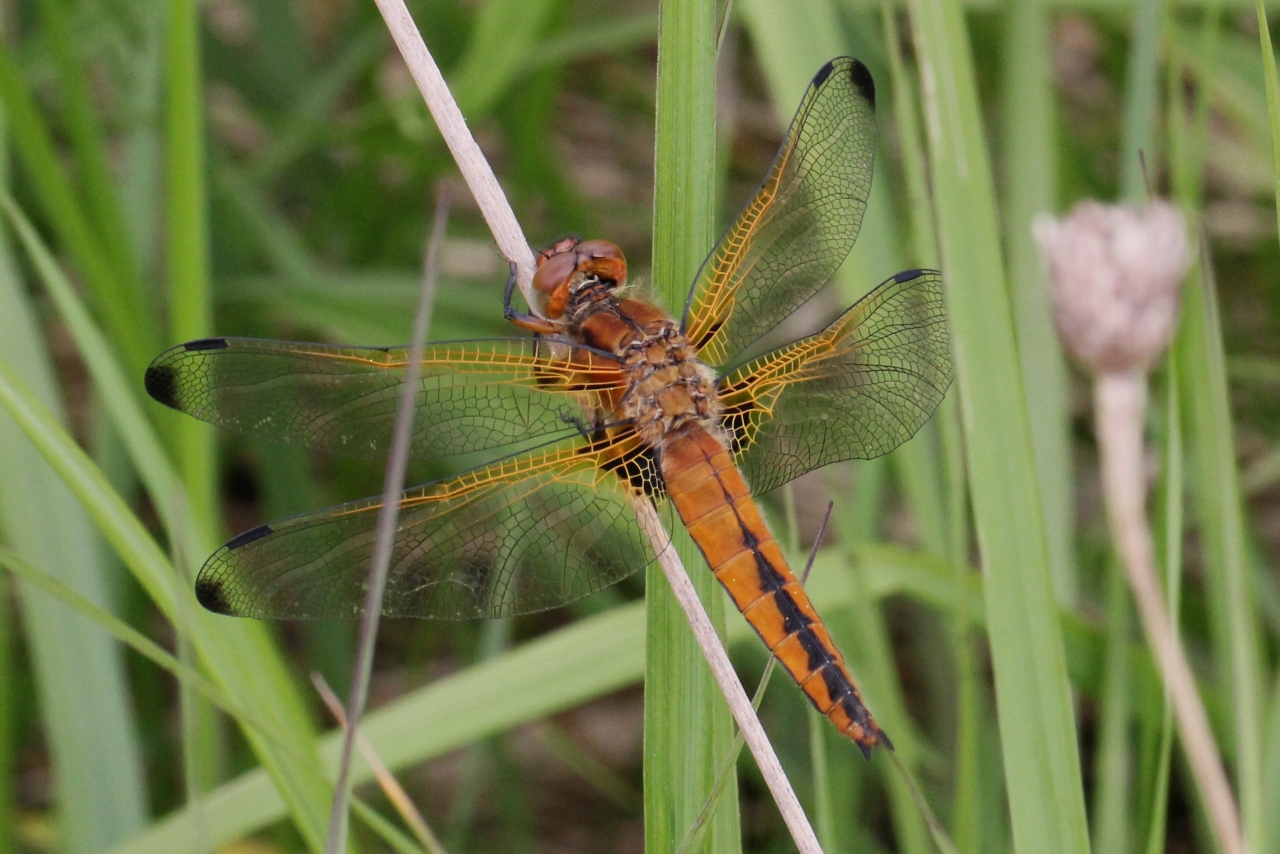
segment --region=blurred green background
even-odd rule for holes
[[[1215,850],[1106,531],[1085,379],[1065,364],[1053,337],[1029,220],[1088,197],[1141,203],[1150,184],[1182,205],[1202,242],[1172,354],[1153,376],[1149,429],[1152,521],[1185,641],[1256,853],[1280,852],[1280,272],[1273,137],[1255,6],[1241,2],[915,2],[736,0],[718,53],[715,121],[717,233],[764,175],[807,80],[829,57],[854,54],[877,80],[880,144],[873,195],[858,247],[833,284],[829,305],[847,304],[902,267],[940,264],[948,280],[960,382],[920,436],[884,460],[832,466],[764,499],[781,539],[806,552],[829,495],[838,506],[810,585],[876,712],[959,852],[1206,852]],[[263,521],[379,492],[381,464],[319,457],[217,433],[146,400],[141,372],[165,346],[212,334],[395,345],[407,341],[436,187],[458,186],[430,327],[433,340],[507,334],[500,310],[505,269],[373,4],[362,0],[33,0],[4,4],[0,77],[0,513],[0,585],[0,852],[297,851],[322,844],[329,794],[317,756],[333,757],[332,722],[305,677],[316,669],[341,693],[348,685],[354,625],[259,625],[200,613],[188,580],[223,538]],[[375,666],[368,731],[449,851],[639,851],[646,847],[642,769],[643,584],[638,576],[567,611],[487,624],[383,623]],[[654,126],[659,16],[654,3],[581,0],[410,0],[409,7],[536,249],[569,232],[620,243],[640,286],[648,288],[656,192]],[[766,695],[761,716],[828,851],[937,851],[909,788],[882,752],[868,765],[783,683]],[[737,831],[707,837],[716,850],[789,851],[791,843],[752,762],[741,759],[739,796],[720,805]],[[409,850],[398,821],[364,812],[353,823],[362,850]],[[749,688],[765,666],[765,651],[730,612],[731,651]],[[387,800],[367,781],[357,791],[374,811],[391,816]],[[426,463],[411,470],[410,483],[440,475]]]

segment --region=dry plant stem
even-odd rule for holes
[[[447,853],[409,797],[363,733],[357,729],[355,733],[356,743],[363,757],[373,773],[384,793],[426,851],[436,854]],[[347,731],[347,719],[341,701],[319,672],[312,672],[311,680],[318,693],[339,725]]]
[[[477,204],[491,231],[503,257],[517,266],[517,283],[528,304],[532,307],[531,285],[534,268],[533,253],[492,169],[475,141],[434,60],[423,41],[403,0],[375,0],[380,12]]]
[[[1247,854],[1239,814],[1189,665],[1166,610],[1154,563],[1154,549],[1145,514],[1145,482],[1143,472],[1143,417],[1147,392],[1145,375],[1137,372],[1100,374],[1094,383],[1095,429],[1100,448],[1102,476],[1111,527],[1145,631],[1167,690],[1172,698],[1179,733],[1197,786],[1203,798],[1219,849],[1226,854]]]
[[[726,652],[656,512],[647,500],[637,498],[633,505],[641,526],[657,553],[659,564],[685,614],[690,626],[762,775],[766,782],[800,854],[820,854],[821,848],[816,836],[729,660]]]
[[[398,516],[399,498],[403,488],[409,441],[431,301],[437,273],[440,248],[443,243],[451,197],[443,187],[438,195],[433,227],[427,249],[424,274],[407,359],[403,390],[399,397],[376,532],[375,546],[370,568],[346,713],[346,720],[358,723],[364,709],[371,670],[374,641],[377,631]],[[351,757],[356,727],[352,725],[345,730],[326,844],[326,854],[337,854],[346,850]]]

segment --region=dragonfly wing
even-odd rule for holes
[[[648,564],[655,554],[635,519],[632,500],[657,484],[649,457],[634,441],[596,446],[562,444],[403,492],[382,611],[386,616],[457,620],[518,615],[561,606],[609,586]],[[260,526],[234,538],[207,561],[196,581],[197,596],[205,607],[218,613],[259,618],[304,619],[356,618],[360,617],[382,501],[368,499]]]
[[[734,440],[738,463],[755,493],[764,493],[820,466],[847,459],[868,459],[887,453],[911,437],[928,420],[951,382],[952,370],[941,275],[931,270],[910,270],[888,279],[820,332],[772,352],[732,372],[719,383],[725,408],[724,423]]]
[[[389,449],[398,398],[402,391],[407,355],[406,348],[351,348],[329,345],[240,338],[219,338],[190,342],[162,353],[146,371],[146,389],[160,402],[205,421],[251,436],[346,456],[382,456]],[[513,338],[428,344],[424,350],[410,450],[412,458],[442,461],[484,451],[504,455],[558,435],[566,435],[594,417],[592,409],[604,405],[600,393],[621,383],[617,363],[596,352],[565,343]]]
[[[765,180],[709,255],[692,286],[682,327],[706,363],[724,366],[816,293],[829,279],[850,251],[858,235],[871,185],[875,142],[874,85],[865,65],[846,56],[828,63],[815,77],[798,110]]]

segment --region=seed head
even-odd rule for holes
[[[1157,201],[1142,210],[1087,201],[1079,204],[1063,220],[1040,216],[1032,227],[1048,264],[1052,302],[1058,335],[1075,358],[1094,374],[1146,371],[1167,347],[1176,322],[1180,283],[1187,266],[1187,241],[1181,215],[1173,205]]]

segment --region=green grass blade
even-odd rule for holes
[[[1217,289],[1208,245],[1201,242],[1197,260],[1184,286],[1181,323],[1174,342],[1180,388],[1184,393],[1188,450],[1193,462],[1192,496],[1202,544],[1211,637],[1219,687],[1230,697],[1227,715],[1232,739],[1223,752],[1235,761],[1236,785],[1245,840],[1252,851],[1260,850],[1267,801],[1263,790],[1262,735],[1263,674],[1256,597],[1236,459],[1234,430]],[[1169,122],[1172,182],[1180,206],[1195,213],[1201,208],[1208,119],[1208,103],[1198,102],[1188,122],[1181,77],[1170,76],[1171,118]],[[1197,49],[1199,61],[1193,68],[1204,77],[1211,76],[1217,53],[1220,13],[1215,9],[1206,12]]]
[[[7,549],[0,547],[0,564],[28,584],[77,613],[91,620],[112,636],[201,694],[204,698],[235,718],[243,725],[253,726],[269,738],[274,737],[270,727],[253,718],[230,696],[199,673],[170,654],[148,638],[55,579],[41,572]],[[421,851],[411,841],[365,804],[355,799],[352,809],[397,851]],[[284,750],[290,749],[289,745],[276,744]],[[194,841],[198,845],[203,841],[198,838]]]
[[[1273,162],[1275,185],[1275,196],[1277,203],[1277,218],[1280,223],[1280,72],[1278,72],[1263,0],[1255,0],[1261,50],[1264,67],[1264,75],[1267,103],[1267,110],[1271,131]]]
[[[968,460],[970,491],[984,569],[988,632],[993,661],[1003,755],[1015,844],[1019,852],[1087,852],[1089,845],[1071,694],[1053,592],[1032,444],[1005,277],[990,168],[984,140],[967,29],[959,3],[936,0],[915,0],[910,4],[924,88],[935,199]]]
[[[18,708],[17,695],[15,691],[16,661],[14,654],[14,642],[16,622],[16,593],[8,579],[0,580],[0,854],[17,854],[15,832],[17,820],[15,795],[16,715]]]
[[[105,248],[75,190],[59,157],[51,132],[18,68],[10,48],[0,44],[0,98],[9,116],[14,148],[26,168],[30,185],[44,212],[73,262],[84,277],[94,303],[126,361],[139,375],[159,348],[153,327],[139,319],[149,316],[139,294],[112,264],[113,253]]]
[[[1097,854],[1125,854],[1130,848],[1132,766],[1130,752],[1130,720],[1134,710],[1140,703],[1134,696],[1134,688],[1130,666],[1130,639],[1133,626],[1128,588],[1122,569],[1112,560],[1106,570],[1106,609],[1107,643],[1097,749],[1094,759],[1095,789],[1093,795],[1093,851]]]
[[[665,0],[660,4],[656,116],[653,240],[653,279],[660,302],[675,312],[683,306],[690,283],[714,240],[715,112],[715,4],[709,0]],[[655,563],[646,573],[647,619],[644,743],[645,838],[647,851],[662,852],[678,844],[710,793],[718,768],[732,741],[731,717],[660,569]],[[679,554],[714,623],[723,632],[725,599],[684,529],[673,533]],[[712,822],[704,851],[740,851],[736,786],[731,786]]]
[[[164,615],[176,626],[188,632],[206,667],[221,686],[241,698],[255,717],[273,727],[274,741],[292,745],[291,751],[282,751],[252,729],[244,733],[283,795],[301,835],[314,847],[322,845],[329,789],[315,764],[298,759],[308,755],[310,724],[299,696],[262,625],[248,621],[230,621],[205,612],[196,604],[193,594],[134,515],[85,454],[29,394],[4,362],[0,362],[0,403],[92,517],[101,532]]]
[[[1070,604],[1077,600],[1078,584],[1073,545],[1074,495],[1069,427],[1067,367],[1054,330],[1042,262],[1031,236],[1032,217],[1056,210],[1057,164],[1057,123],[1050,13],[1042,4],[1009,0],[1005,4],[1005,31],[1002,90],[1003,177],[1002,192],[1008,269],[1023,384],[1027,406],[1055,594],[1059,603]]]
[[[1138,154],[1143,153],[1148,164],[1159,163],[1157,114],[1159,105],[1159,54],[1164,15],[1164,0],[1140,0],[1135,5],[1131,27],[1132,39],[1127,69],[1125,104],[1121,145],[1121,198],[1125,203],[1140,204],[1148,197],[1148,190]]]
[[[90,76],[75,55],[76,45],[68,24],[61,0],[42,0],[38,5],[45,32],[44,44],[48,45],[57,70],[67,129],[74,152],[88,210],[102,246],[110,252],[111,262],[121,280],[136,288],[138,282],[132,247],[114,187],[108,162],[109,148],[93,110],[89,90]],[[153,316],[149,314],[134,319],[136,323],[146,325],[153,322]]]
[[[67,615],[19,583],[18,588],[27,647],[34,672],[43,730],[50,752],[55,796],[60,807],[57,820],[64,850],[74,853],[91,851],[136,831],[145,821],[146,801],[141,758],[122,657],[91,622]],[[7,485],[0,499],[0,539],[27,560],[85,593],[101,606],[110,606],[112,586],[101,546],[85,513],[49,466],[23,437],[19,427],[6,415],[0,414],[0,482]],[[52,361],[41,338],[40,325],[5,239],[0,246],[0,361],[38,392],[47,409],[61,413],[61,394]],[[114,785],[102,786],[103,774],[109,774]]]
[[[67,483],[150,597],[170,621],[187,632],[210,673],[223,688],[242,698],[255,717],[272,724],[275,741],[292,746],[286,753],[275,748],[271,742],[253,731],[245,733],[277,783],[304,838],[322,840],[329,790],[316,768],[297,758],[307,756],[310,727],[302,700],[261,623],[221,619],[205,612],[195,602],[185,576],[177,574],[145,530],[78,447],[9,381],[4,387],[5,402],[29,438]],[[207,538],[186,512],[187,502],[118,367],[80,309],[44,247],[10,202],[6,208],[76,334],[83,340],[107,407],[125,438],[134,463],[160,504],[168,504],[165,514],[189,560],[199,560],[208,551]]]
[[[1184,454],[1181,425],[1183,417],[1178,384],[1177,349],[1169,351],[1166,361],[1166,383],[1165,438],[1162,469],[1164,482],[1161,497],[1163,512],[1159,518],[1164,533],[1160,540],[1162,546],[1168,609],[1175,631],[1179,631],[1177,618],[1181,610],[1182,543],[1185,532],[1183,515],[1184,487]],[[1168,693],[1164,691],[1162,698],[1161,720],[1153,772],[1148,786],[1143,789],[1151,805],[1143,814],[1149,816],[1145,854],[1160,854],[1165,850],[1169,784],[1175,731],[1172,705]]]
[[[1262,692],[1258,628],[1241,496],[1236,468],[1235,449],[1218,304],[1211,273],[1202,266],[1199,274],[1193,272],[1188,281],[1182,304],[1183,315],[1176,342],[1181,388],[1185,391],[1188,445],[1193,462],[1193,505],[1203,545],[1215,658],[1220,663],[1217,677],[1221,689],[1230,694],[1229,715],[1234,759],[1244,832],[1251,850],[1258,850],[1266,801],[1262,783],[1261,702]]]
[[[498,99],[516,80],[558,4],[555,0],[494,0],[478,7],[471,38],[466,52],[450,76],[450,87],[464,115],[473,121],[492,110]]]
[[[210,293],[204,122],[202,112],[202,84],[196,0],[172,0],[169,4],[165,58],[166,108],[167,222],[169,329],[170,344],[209,336],[211,328],[212,297]],[[213,428],[190,418],[175,419],[177,463],[190,501],[190,512],[212,529],[217,514],[217,476]]]

